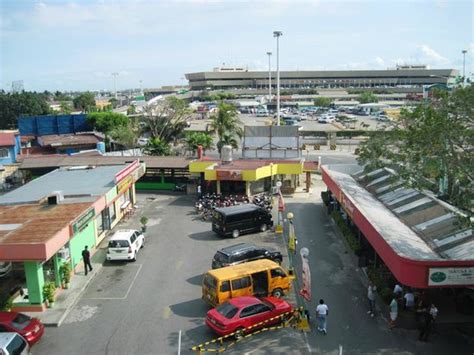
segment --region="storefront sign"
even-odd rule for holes
[[[474,285],[474,267],[454,267],[450,268],[429,268],[429,274],[428,285],[431,286],[458,285]]]
[[[353,204],[345,194],[341,191],[340,194],[340,202],[342,206],[348,215],[348,216],[352,218],[355,208]]]
[[[126,175],[128,175],[139,167],[139,160],[137,160],[135,161],[120,171],[115,175],[115,184],[117,184],[125,178],[128,176]]]
[[[217,180],[234,181],[241,181],[242,179],[242,171],[240,170],[217,170],[216,172],[216,176]]]
[[[130,185],[131,184],[133,183],[133,179],[132,176],[128,176],[128,177],[121,181],[117,186],[117,195],[119,195],[128,189]]]
[[[85,213],[76,220],[71,226],[72,233],[71,234],[73,235],[83,230],[88,224],[95,216],[95,212],[94,208],[91,208]]]

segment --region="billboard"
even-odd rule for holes
[[[242,149],[242,158],[257,158],[266,159],[270,158],[275,159],[293,159],[301,157],[301,152],[299,148],[299,141],[298,126],[244,126],[244,139]]]

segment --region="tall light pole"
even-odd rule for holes
[[[268,81],[269,83],[269,96],[268,100],[270,103],[271,99],[271,93],[272,89],[271,84],[271,58],[272,52],[267,52],[266,54],[268,55],[268,59],[269,77]]]
[[[274,31],[272,36],[276,37],[277,41],[277,125],[280,126],[280,81],[279,62],[279,38],[284,34],[280,31]]]
[[[117,94],[116,83],[116,79],[119,74],[116,72],[114,72],[111,74],[114,78],[114,91],[115,99],[117,99]]]
[[[465,59],[467,51],[467,50],[463,49],[465,50],[462,50],[463,56],[463,88],[465,85],[466,78],[465,75]]]

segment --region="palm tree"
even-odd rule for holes
[[[171,155],[171,149],[170,144],[158,138],[150,138],[150,139],[144,149],[144,152],[149,155],[158,156],[164,156]]]
[[[185,139],[186,149],[194,154],[196,151],[199,145],[203,147],[203,154],[207,150],[213,149],[214,144],[213,143],[213,137],[210,135],[206,133],[198,132],[191,132],[186,135]]]
[[[218,141],[217,146],[219,153],[224,145],[229,144],[236,148],[239,146],[237,138],[242,138],[243,134],[242,123],[238,117],[238,112],[234,105],[221,102],[218,106],[218,113],[212,116],[211,117],[210,129],[217,134]]]

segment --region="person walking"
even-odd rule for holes
[[[398,306],[397,297],[394,295],[391,302],[389,306],[390,312],[390,317],[389,328],[392,329],[395,327],[395,322],[398,316]]]
[[[375,313],[375,296],[377,288],[376,287],[372,282],[369,282],[368,291],[367,296],[369,305],[369,309],[367,313],[371,315],[371,317],[374,317]]]
[[[90,250],[89,252],[87,244],[84,248],[84,249],[82,252],[82,256],[84,263],[85,275],[89,274],[88,273],[88,267],[90,272],[93,270],[90,260]]]
[[[438,310],[436,306],[432,303],[429,310],[429,314],[431,315],[432,325],[432,329],[433,333],[437,333],[436,320],[438,314]]]
[[[410,289],[405,293],[404,298],[405,303],[404,304],[404,308],[407,310],[413,311],[415,308],[415,297],[413,291]]]
[[[197,197],[199,200],[202,196],[202,188],[200,184],[197,186]]]
[[[320,299],[319,304],[316,309],[316,314],[318,321],[318,331],[322,332],[327,335],[327,329],[326,331],[327,324],[328,308],[329,307],[325,304],[323,299]]]

